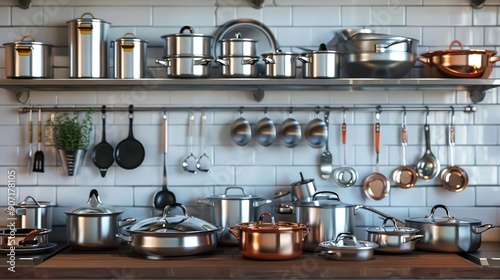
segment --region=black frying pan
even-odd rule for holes
[[[143,161],[145,156],[145,151],[143,146],[138,140],[134,138],[133,133],[133,105],[129,105],[129,133],[128,137],[120,142],[117,146],[115,152],[115,159],[117,164],[121,167],[125,169],[134,169],[138,167]]]
[[[102,177],[105,177],[107,171],[109,167],[113,164],[114,160],[113,149],[112,145],[106,142],[105,120],[106,118],[106,107],[104,104],[102,107],[102,138],[101,142],[94,147],[92,155],[92,158],[95,166],[99,168]]]

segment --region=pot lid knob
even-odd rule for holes
[[[267,216],[271,219],[271,224],[273,228],[277,228],[280,227],[276,224],[274,216],[269,212],[264,212],[260,214],[259,219],[255,227],[260,228],[262,225],[264,217]]]
[[[98,205],[102,205],[102,203],[99,196],[98,192],[96,189],[92,189],[89,195],[89,197],[87,203],[88,204],[92,207],[98,207]]]
[[[321,43],[319,47],[319,50],[322,51],[326,51],[327,49],[327,48],[326,44],[322,43]]]

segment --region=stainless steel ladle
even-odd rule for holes
[[[343,122],[341,127],[341,131],[343,147],[343,165],[335,170],[333,174],[334,180],[339,186],[344,187],[349,187],[353,186],[356,182],[358,178],[358,174],[354,168],[347,166],[347,162],[346,157],[347,157],[346,148],[347,131],[346,118],[346,111],[347,110],[343,109]]]
[[[198,171],[196,168],[196,164],[198,159],[194,156],[193,151],[193,136],[194,116],[192,112],[191,112],[189,117],[188,118],[188,138],[190,153],[184,160],[182,163],[183,170],[197,175]]]
[[[431,150],[430,137],[430,127],[428,123],[429,113],[429,109],[426,105],[427,110],[426,117],[426,121],[424,126],[425,138],[426,149],[425,153],[418,163],[417,162],[416,170],[420,178],[425,180],[429,180],[435,178],[438,174],[440,170],[440,163],[438,159],[434,155]]]
[[[197,158],[196,165],[197,170],[208,173],[212,170],[210,170],[211,161],[207,154],[206,153],[205,147],[206,141],[206,120],[207,118],[204,112],[202,112],[200,128],[200,142],[202,154],[201,156]]]

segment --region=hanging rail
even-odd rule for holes
[[[184,111],[262,111],[266,110],[271,111],[318,111],[316,110],[324,111],[328,110],[333,111],[337,110],[340,111],[344,110],[348,111],[357,110],[370,110],[374,111],[378,110],[387,111],[403,111],[405,107],[407,111],[451,111],[453,110],[458,111],[459,106],[454,106],[450,105],[446,106],[441,105],[411,106],[379,105],[358,105],[353,107],[345,106],[285,106],[281,105],[279,106],[188,106],[138,107],[134,107],[133,111],[139,112],[142,111],[175,112]],[[44,112],[84,112],[90,109],[94,111],[101,111],[101,107],[92,106],[82,107],[43,107],[33,106],[31,107],[22,107],[18,109],[18,113],[26,113],[36,108]],[[107,107],[106,112],[128,112],[130,107],[126,107]],[[468,113],[472,113],[477,111],[476,106],[468,105],[463,107],[462,111]]]

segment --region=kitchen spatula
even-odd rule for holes
[[[42,149],[41,151],[42,135],[42,131],[41,110],[41,106],[39,106],[38,114],[38,118],[37,131],[38,136],[37,143],[38,141],[38,146],[37,150],[34,155],[33,170],[33,172],[44,172],[44,155]]]

